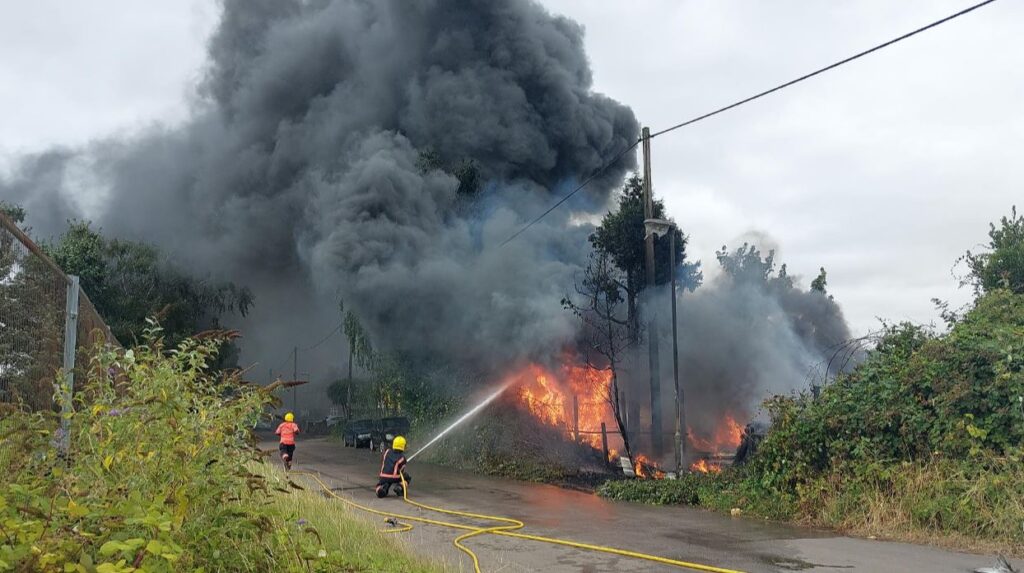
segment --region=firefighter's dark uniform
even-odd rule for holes
[[[403,494],[401,483],[403,475],[407,484],[411,482],[411,477],[405,470],[406,460],[403,452],[389,449],[383,455],[382,465],[379,475],[379,481],[376,487],[376,493],[378,498],[382,498],[387,496],[392,485],[396,485],[396,494],[400,496]]]

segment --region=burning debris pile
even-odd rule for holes
[[[613,411],[610,371],[574,364],[572,357],[566,354],[561,365],[551,369],[532,363],[506,378],[512,382],[517,405],[531,414],[537,422],[560,430],[565,439],[584,444],[602,452],[609,463],[616,463],[623,453],[623,443]],[[719,472],[723,463],[731,463],[732,455],[740,444],[743,430],[741,426],[732,416],[727,414],[711,435],[703,436],[688,427],[688,450],[694,460],[689,466],[692,471]],[[635,453],[631,462],[633,472],[640,477],[663,478],[667,473],[652,458],[642,453]],[[638,415],[635,411],[632,429],[628,414],[625,421],[627,433],[644,434]]]
[[[588,444],[595,449],[604,451],[606,457],[615,456],[615,450],[609,448],[609,427],[614,436],[616,425],[613,419],[610,401],[610,372],[565,362],[553,372],[537,364],[531,364],[512,375],[518,405],[527,411],[538,421],[552,427],[560,428],[566,437],[575,441]]]
[[[824,292],[823,277],[811,291],[801,290],[783,266],[775,272],[773,251],[764,258],[756,248],[746,246],[734,252],[720,251],[719,260],[725,272],[692,293],[678,293],[681,384],[686,391],[683,466],[697,472],[713,473],[732,463],[742,444],[746,446],[741,453],[746,459],[755,443],[745,434],[763,425],[754,420],[759,402],[772,393],[783,393],[807,385],[808,373],[819,367],[819,376],[836,372],[828,366],[829,353],[849,336],[838,305]],[[641,344],[627,347],[618,358],[617,377],[609,371],[577,366],[573,354],[564,352],[557,373],[534,365],[521,373],[520,402],[539,422],[563,428],[567,438],[601,447],[606,456],[614,460],[623,445],[630,462],[626,467],[640,477],[664,477],[667,467],[674,467],[674,454],[658,449],[655,432],[660,433],[664,443],[674,442],[674,421],[656,429],[650,422],[653,405],[647,385],[650,376]],[[672,393],[662,393],[663,420],[674,420]],[[647,309],[667,305],[668,292],[662,291],[647,299]],[[657,332],[656,344],[669,346],[671,325]],[[671,361],[661,362],[661,380],[671,379]],[[590,433],[600,427],[603,435],[600,443]],[[601,340],[588,337],[587,342],[601,344]]]

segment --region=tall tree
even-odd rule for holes
[[[343,316],[343,331],[348,342],[349,357],[347,382],[345,386],[346,398],[346,410],[350,418],[353,411],[353,393],[356,385],[353,376],[354,365],[358,362],[361,367],[365,369],[372,367],[373,357],[373,349],[369,339],[358,318],[350,309],[346,312],[344,302],[340,301],[338,306]]]
[[[633,459],[629,433],[626,425],[619,387],[619,366],[624,353],[636,340],[629,328],[628,317],[621,310],[623,273],[612,264],[610,255],[599,251],[592,254],[590,262],[584,272],[582,280],[575,285],[576,296],[563,298],[562,305],[579,318],[583,326],[581,335],[585,346],[584,357],[591,368],[608,371],[612,378],[604,398],[610,405],[626,454],[632,466]]]
[[[1016,207],[1012,207],[1010,216],[1001,218],[999,226],[990,223],[988,251],[981,253],[967,252],[964,257],[972,274],[965,282],[973,283],[977,292],[987,292],[1000,288],[1008,289],[1017,294],[1024,294],[1024,215],[1017,215]]]
[[[810,287],[812,291],[816,291],[823,294],[827,294],[827,274],[825,268],[821,266],[819,274],[811,283]]]
[[[624,274],[620,286],[625,291],[630,334],[636,339],[639,335],[637,301],[640,294],[646,287],[646,274],[643,178],[634,173],[625,183],[618,198],[617,209],[605,215],[601,223],[589,238],[596,251],[605,255]],[[693,290],[703,281],[698,263],[692,264],[686,263],[686,247],[688,239],[680,230],[676,229],[676,244],[677,281],[683,288]],[[655,283],[659,285],[668,283],[670,279],[670,242],[667,237],[655,241]],[[654,200],[654,218],[665,218],[665,204],[660,200]]]
[[[36,411],[53,407],[53,375],[62,365],[63,340],[67,285],[64,278],[41,259],[24,247],[12,234],[0,228],[0,403],[17,403]],[[23,223],[25,215],[24,209],[0,201],[0,210],[16,224]]]
[[[774,259],[775,255],[774,250],[770,250],[767,255],[762,258],[761,252],[753,245],[746,243],[731,253],[725,246],[716,252],[716,257],[723,271],[738,282],[751,282],[756,283],[767,282],[772,279],[775,269]],[[791,285],[785,264],[780,268],[780,277]]]
[[[14,222],[19,225],[24,222],[26,213],[24,209],[19,205],[14,204],[1,200],[0,201],[0,211]]]
[[[457,195],[464,197],[473,197],[483,188],[483,177],[477,162],[468,158],[464,158],[456,163],[447,163],[435,149],[429,147],[420,151],[417,158],[416,165],[421,173],[427,173],[438,170],[455,177],[458,182]]]
[[[188,275],[165,259],[155,247],[139,242],[107,239],[87,222],[71,222],[67,231],[54,242],[41,246],[66,273],[80,276],[82,286],[117,338],[126,344],[140,337],[147,326],[147,319],[156,315],[160,322],[166,337],[172,343],[203,330],[221,328],[220,317],[230,313],[245,315],[253,304],[253,295],[249,290],[229,282],[213,282]],[[225,359],[232,357],[230,352],[225,354]]]

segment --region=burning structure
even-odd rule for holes
[[[245,331],[242,362],[272,364],[296,343],[337,325],[337,299],[356,311],[377,348],[400,353],[415,362],[463,364],[490,382],[517,371],[526,380],[517,392],[518,403],[543,424],[571,429],[573,437],[597,447],[601,423],[612,431],[607,450],[621,448],[613,429],[624,424],[642,453],[650,416],[643,361],[627,352],[617,367],[619,392],[612,392],[610,373],[574,359],[581,326],[560,304],[587,263],[591,225],[578,223],[606,210],[611,192],[636,164],[628,153],[562,210],[556,210],[508,245],[503,241],[567,190],[635,142],[639,126],[630,108],[594,92],[580,26],[528,0],[460,1],[224,0],[220,24],[208,43],[209,61],[196,90],[192,116],[181,125],[147,128],[128,137],[115,136],[77,149],[53,149],[22,158],[9,176],[0,179],[0,198],[24,205],[38,234],[56,234],[69,217],[94,219],[109,235],[153,242],[200,274],[248,285],[257,296],[254,311],[231,326]],[[796,387],[833,344],[848,337],[838,307],[821,293],[800,292],[789,278],[741,266],[680,299],[680,363],[687,392],[690,447],[714,452],[737,445],[735,426],[749,420],[764,393]],[[340,358],[337,348],[327,345],[319,354],[303,355],[303,374],[319,381]],[[667,292],[647,292],[647,308],[667,308]],[[665,345],[672,326],[663,322],[652,338]],[[664,381],[672,366],[662,359]]]
[[[677,295],[680,312],[680,369],[686,394],[684,435],[687,466],[694,471],[719,472],[723,463],[730,463],[741,444],[746,446],[742,457],[749,455],[765,426],[755,420],[758,403],[769,394],[802,389],[845,366],[844,361],[831,360],[850,336],[837,303],[824,292],[824,280],[820,278],[810,290],[801,289],[783,266],[776,271],[773,251],[764,256],[755,248],[747,245],[733,252],[722,249],[718,257],[723,270],[712,282],[691,293],[655,292],[646,305],[667,304],[663,298]],[[606,323],[608,336],[585,337],[585,347],[599,348],[604,368],[573,366],[579,358],[563,358],[562,376],[534,368],[525,372],[537,381],[522,384],[521,403],[544,423],[563,426],[576,441],[599,426],[603,429],[602,447],[609,456],[607,428],[613,428],[615,447],[624,447],[638,476],[655,476],[671,457],[654,450],[650,437],[655,431],[671,436],[671,423],[659,429],[640,421],[652,418],[642,405],[650,403],[644,382],[647,376],[641,348],[626,343],[615,354],[614,313],[590,299],[590,308],[604,308],[588,319],[579,306],[571,306],[584,320],[584,329]],[[657,344],[668,346],[671,326],[647,336]],[[592,409],[581,417],[579,403],[589,404]],[[668,410],[672,400],[665,400],[665,419],[673,419]],[[618,315],[618,324],[625,324],[624,315]],[[663,370],[671,370],[671,362],[662,365]]]

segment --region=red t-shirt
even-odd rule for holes
[[[295,435],[300,432],[297,424],[293,422],[283,422],[278,427],[275,433],[280,436],[280,443],[286,445],[295,445]]]

